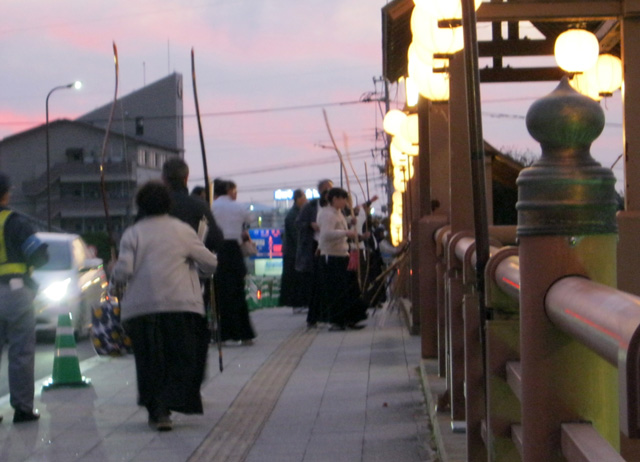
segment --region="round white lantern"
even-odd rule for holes
[[[438,28],[438,19],[432,11],[428,9],[418,7],[414,7],[411,17],[410,23],[414,42],[418,42],[420,46],[428,50],[433,53],[442,54],[452,54],[463,49],[463,36],[461,27],[456,27]]]
[[[449,97],[449,76],[447,72],[433,72],[434,67],[443,67],[447,60],[431,59],[429,62],[421,60],[411,47],[408,53],[409,60],[408,65],[409,75],[415,80],[419,93],[424,97],[432,101],[448,101]]]
[[[555,58],[559,67],[568,72],[583,72],[589,69],[595,65],[598,58],[599,50],[599,44],[598,40],[594,34],[586,30],[580,29],[572,29],[564,32],[558,36],[555,42],[554,51]]]
[[[405,113],[401,111],[396,109],[392,109],[386,113],[383,122],[383,128],[385,132],[391,135],[395,135],[399,132],[406,117]]]
[[[597,74],[598,90],[600,96],[610,96],[621,87],[623,79],[622,64],[621,59],[610,54],[600,54],[595,67],[595,73]]]
[[[401,127],[400,132],[404,139],[408,141],[413,145],[419,145],[419,127],[418,114],[409,114],[406,118]],[[412,154],[406,153],[410,155]]]
[[[419,97],[419,92],[417,86],[414,81],[412,77],[408,76],[404,79],[405,89],[406,103],[408,107],[414,107],[417,105]]]

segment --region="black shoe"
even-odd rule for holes
[[[170,412],[165,414],[159,415],[156,417],[149,416],[148,424],[151,428],[161,432],[168,431],[172,431],[172,422],[170,416]]]
[[[24,411],[20,410],[15,410],[13,419],[13,423],[20,423],[34,421],[38,420],[41,417],[37,410]]]
[[[348,328],[354,330],[360,330],[366,327],[364,326],[366,325],[355,324],[357,323],[353,323],[347,325]]]

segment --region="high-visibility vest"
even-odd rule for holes
[[[0,211],[0,276],[15,274],[27,274],[27,266],[25,263],[13,262],[8,262],[7,257],[6,244],[4,232],[4,226],[8,218],[12,212],[11,210]]]

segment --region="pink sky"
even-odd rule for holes
[[[208,114],[203,121],[210,176],[233,174],[239,189],[239,200],[271,203],[273,188],[313,187],[319,178],[330,177],[339,180],[338,159],[334,152],[323,147],[330,145],[321,110],[325,105],[335,135],[340,145],[346,133],[359,177],[363,180],[365,162],[373,186],[376,161],[367,153],[383,144],[374,135],[381,127],[381,113],[376,103],[330,107],[331,103],[357,101],[361,95],[374,90],[373,78],[381,75],[381,10],[386,0],[152,0],[93,2],[74,0],[3,0],[0,4],[3,73],[0,82],[0,138],[45,122],[44,99],[51,88],[80,79],[85,87],[79,92],[68,90],[56,92],[50,101],[50,119],[76,117],[110,101],[113,94],[112,40],[117,43],[120,56],[120,92],[121,96],[176,71],[183,74],[185,85],[185,159],[191,164],[193,183],[202,179],[200,150],[194,111],[190,73],[190,49],[195,49],[201,113]],[[498,148],[538,152],[540,147],[528,136],[522,117],[533,100],[551,91],[556,84],[487,85],[482,86],[485,139]],[[619,93],[608,102],[607,121],[613,123],[593,146],[594,157],[608,167],[622,150]],[[314,108],[240,115],[214,115],[222,112],[317,105]],[[254,171],[262,166],[266,173],[241,175],[242,169]],[[267,171],[274,165],[290,166],[279,171]],[[371,194],[383,195],[381,190],[372,187]]]

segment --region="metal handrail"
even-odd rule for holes
[[[573,336],[618,368],[619,374],[620,425],[621,431],[631,438],[640,438],[640,297],[635,296],[581,277],[571,276],[556,281],[548,291],[545,301],[545,307],[547,314],[556,327]]]

